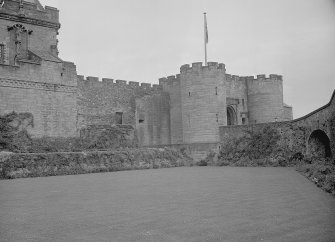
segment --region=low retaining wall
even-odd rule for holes
[[[201,143],[181,144],[160,145],[153,146],[151,147],[158,148],[162,148],[167,147],[173,149],[178,150],[192,158],[195,163],[206,158],[211,151],[216,151],[216,153],[219,151],[220,147],[220,143],[216,142],[218,143]]]
[[[188,158],[181,154],[180,152],[168,149],[129,149],[121,151],[79,152],[53,153],[25,154],[4,154],[0,156],[0,179],[9,179],[33,177],[81,174],[87,173],[108,172],[126,170],[175,167],[182,166],[187,162]]]

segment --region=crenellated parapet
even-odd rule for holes
[[[162,86],[169,85],[167,86],[172,86],[180,82],[180,74],[176,74],[178,75],[171,75],[167,77],[159,78],[159,85]]]
[[[208,62],[207,65],[203,65],[203,63],[201,62],[196,62],[194,63],[190,64],[192,65],[186,64],[181,66],[180,71],[181,74],[190,72],[194,72],[197,71],[197,72],[201,71],[220,70],[225,72],[226,71],[225,66],[225,64],[216,62]]]
[[[0,9],[0,19],[10,20],[12,21],[19,22],[53,28],[58,30],[60,28],[59,19],[59,10],[53,7],[47,6],[43,7],[38,1],[5,0],[3,5]]]
[[[247,81],[245,80],[254,81],[261,81],[278,80],[282,81],[282,76],[280,75],[274,74],[270,74],[267,78],[267,76],[263,74],[255,76],[240,76],[228,74],[226,74],[226,80],[231,81]]]
[[[225,75],[226,79],[226,80],[231,81],[242,81],[242,80],[239,76],[235,75],[227,74]]]
[[[116,88],[121,87],[133,89],[137,89],[153,91],[160,91],[163,89],[160,85],[148,83],[143,83],[131,81],[128,82],[124,80],[116,80],[109,78],[102,78],[102,81],[100,81],[99,77],[87,76],[85,80],[85,76],[79,75],[77,77],[78,82],[79,82],[85,85],[93,86],[99,88],[103,88],[107,87]]]

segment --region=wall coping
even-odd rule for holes
[[[329,108],[327,107],[331,106],[331,104],[333,100],[335,97],[335,90],[334,90],[330,100],[327,104],[315,110],[310,113],[309,113],[306,115],[299,118],[295,119],[289,122],[297,122],[307,118],[313,115],[318,112],[319,112],[324,109]]]

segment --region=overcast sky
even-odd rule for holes
[[[60,11],[60,19],[62,26],[60,30],[59,41],[60,56],[63,60],[76,62],[78,74],[84,75],[143,82],[158,83],[158,78],[179,73],[180,66],[187,63],[204,61],[203,12],[207,12],[207,18],[209,34],[208,55],[209,61],[221,62],[226,64],[227,73],[238,75],[279,74],[284,76],[284,102],[293,106],[294,118],[300,117],[328,103],[335,86],[335,0],[164,0],[101,0],[95,1],[69,0],[40,0],[42,4],[57,7]]]

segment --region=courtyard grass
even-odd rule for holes
[[[7,180],[0,181],[0,229],[1,241],[114,241],[118,242],[145,241],[255,241],[335,241],[335,202],[334,198],[320,190],[292,168],[250,167],[186,167],[180,168],[133,171],[29,179]]]

